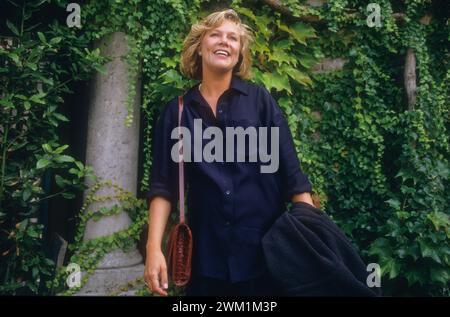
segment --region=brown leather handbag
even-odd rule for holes
[[[180,219],[179,223],[173,226],[169,235],[167,243],[168,272],[175,286],[184,286],[189,282],[191,275],[192,253],[192,233],[190,228],[185,221],[184,180],[183,151],[182,142],[179,142],[179,205]],[[183,108],[183,97],[179,95],[178,131],[180,136],[181,117]]]

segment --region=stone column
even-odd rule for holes
[[[140,110],[140,79],[138,78],[136,88],[136,95],[133,108],[134,113],[133,124],[129,127],[125,126],[125,120],[127,113],[125,102],[129,91],[129,82],[126,61],[122,58],[128,51],[125,34],[121,32],[115,32],[101,39],[95,46],[100,48],[102,56],[107,56],[113,59],[106,66],[106,75],[97,73],[93,79],[89,105],[86,164],[93,167],[94,173],[100,181],[110,180],[121,188],[136,195],[137,186]],[[105,255],[95,271],[90,277],[87,284],[81,289],[78,295],[104,295],[131,281],[143,276],[144,268],[142,257],[135,246],[132,251],[125,253],[121,250],[117,250]],[[110,235],[118,231],[124,230],[130,226],[131,220],[124,211],[116,215],[104,217],[97,221],[89,220],[85,229],[84,240]],[[104,202],[97,202],[87,206],[87,210],[97,210],[101,207],[110,207],[116,204],[120,205],[120,201],[109,200]],[[94,196],[115,195],[114,188],[106,187],[98,190]],[[89,180],[88,187],[92,187],[93,183]],[[83,197],[86,199],[87,191]]]

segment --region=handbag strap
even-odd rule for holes
[[[185,223],[185,211],[184,188],[184,172],[183,151],[183,147],[182,142],[178,142],[179,144],[178,152],[179,154],[179,164],[178,162],[179,170],[179,205],[180,219],[180,223]],[[183,96],[179,96],[178,99],[179,108],[178,115],[178,135],[181,141],[181,120],[183,108]]]

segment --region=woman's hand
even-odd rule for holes
[[[309,192],[305,192],[305,193],[298,194],[294,194],[291,199],[292,203],[299,202],[304,202],[309,204],[313,206],[314,207],[316,207],[314,203],[310,193]]]
[[[144,277],[146,284],[151,292],[166,296],[168,295],[167,291],[168,287],[168,281],[167,268],[166,261],[161,249],[151,249],[147,248],[147,251],[145,267]]]

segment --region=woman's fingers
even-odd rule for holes
[[[159,275],[157,271],[153,271],[150,277],[150,279],[152,291],[158,293],[159,295],[166,296],[168,295],[166,291],[163,290],[160,284],[159,277]]]
[[[164,267],[163,266],[161,274],[162,278],[162,285],[165,290],[169,289],[168,288],[168,278],[167,269],[168,268]]]
[[[152,292],[151,281],[150,275],[146,269],[145,275],[144,273],[144,278],[145,284],[148,288],[150,292]]]
[[[146,262],[146,266],[144,276],[145,281],[148,288],[152,293],[156,293],[163,296],[167,296],[169,294],[167,293],[168,283],[167,268],[164,256],[160,253],[156,252],[147,254]]]

